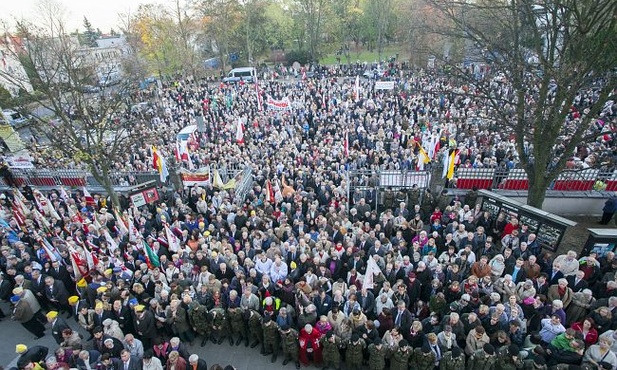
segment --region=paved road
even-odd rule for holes
[[[223,367],[230,364],[236,367],[237,370],[261,370],[284,369],[295,370],[295,365],[292,361],[287,366],[282,366],[282,356],[279,357],[276,363],[272,364],[270,356],[262,356],[259,352],[259,347],[252,349],[249,347],[245,347],[243,342],[240,346],[230,346],[227,340],[220,345],[209,342],[203,348],[199,346],[201,339],[195,341],[193,346],[188,348],[190,353],[196,353],[207,362],[208,368],[214,364],[221,364]],[[48,328],[46,337],[37,340],[18,323],[8,317],[0,321],[0,338],[2,339],[0,347],[0,365],[3,365],[7,369],[15,365],[17,358],[14,347],[18,344],[26,344],[27,346],[38,345],[46,346],[50,348],[50,355],[57,347]],[[9,314],[9,304],[0,302],[0,306],[5,314]],[[67,320],[70,326],[74,329],[78,329],[78,325],[72,318]],[[309,367],[311,370],[315,367]],[[84,338],[88,338],[87,334]]]

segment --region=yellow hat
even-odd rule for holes
[[[112,275],[113,273],[113,269],[110,268],[110,269],[105,270],[104,273],[106,275]]]
[[[79,288],[83,288],[87,287],[87,281],[83,278],[81,279],[77,282],[77,287]]]
[[[250,213],[250,215],[254,216],[255,214],[256,216],[256,211],[254,210],[253,209]]]
[[[58,315],[58,312],[56,311],[50,311],[46,314],[46,318],[50,320],[51,320],[55,319]]]
[[[205,223],[203,222],[199,222],[198,226],[201,228],[205,227]]]
[[[101,286],[96,289],[97,293],[105,293],[107,291],[107,287],[105,286]]]
[[[210,235],[210,231],[205,231],[204,234],[205,236],[209,236]]]
[[[216,258],[218,255],[218,253],[216,252],[212,252],[212,258]]]
[[[26,345],[22,344],[17,344],[16,347],[16,352],[17,354],[21,354],[27,351],[28,349]]]
[[[72,296],[68,298],[68,301],[69,305],[74,305],[78,303],[79,301],[79,297],[77,296]]]
[[[104,307],[102,302],[97,302],[95,306],[95,309],[103,309]]]
[[[21,287],[17,287],[15,288],[14,288],[12,292],[14,295],[18,295],[22,293],[23,292],[23,288]]]
[[[138,312],[143,312],[145,308],[145,306],[143,305],[139,305],[135,306],[135,311]]]
[[[294,262],[296,261],[292,261],[290,264],[291,269],[295,269],[297,266],[298,265]]]

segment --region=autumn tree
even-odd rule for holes
[[[119,72],[117,64],[109,60],[102,60],[91,53],[89,48],[83,49],[76,37],[68,35],[65,30],[62,15],[59,9],[49,7],[41,9],[44,18],[33,23],[22,22],[21,38],[10,38],[14,41],[7,50],[30,66],[29,76],[37,90],[29,96],[30,100],[51,112],[52,117],[33,115],[34,123],[30,128],[40,137],[45,137],[53,151],[84,165],[105,189],[116,205],[118,200],[113,188],[112,179],[112,164],[120,160],[128,148],[140,139],[133,132],[135,124],[126,121],[123,116],[130,104],[129,97],[138,79],[143,77],[124,74],[119,84],[109,88],[103,87],[99,93],[89,92],[89,85]],[[0,71],[1,76],[18,86],[26,84],[9,73]],[[5,26],[4,33],[6,39],[9,34],[9,28]]]
[[[244,34],[239,30],[243,30],[241,22],[242,14],[240,3],[236,0],[206,0],[195,3],[195,8],[201,18],[201,23],[204,30],[210,37],[214,46],[213,49],[218,55],[221,61],[223,70],[227,69],[228,57],[232,51],[236,51],[235,48],[240,43],[235,41],[239,34]]]
[[[540,208],[545,198],[547,188],[564,168],[568,159],[572,157],[577,146],[597,139],[610,128],[611,122],[598,122],[603,107],[616,89],[617,33],[617,2],[613,0],[548,0],[539,2],[528,0],[468,1],[432,0],[434,6],[446,20],[436,32],[465,42],[465,59],[474,54],[474,63],[489,66],[495,79],[481,76],[470,68],[460,68],[462,60],[453,61],[449,66],[454,76],[473,88],[477,99],[483,99],[490,108],[497,126],[503,134],[515,136],[520,166],[525,169],[529,180],[528,204]]]

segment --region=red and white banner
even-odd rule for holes
[[[182,181],[184,187],[199,186],[205,186],[211,183],[210,170],[207,168],[203,169],[200,169],[194,172],[187,172],[189,171],[181,172],[180,174]]]
[[[288,97],[284,97],[284,98],[280,100],[276,100],[270,96],[268,96],[267,99],[267,106],[269,110],[289,110],[291,109],[291,105],[290,101]]]

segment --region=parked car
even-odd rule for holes
[[[13,126],[14,127],[18,127],[24,125],[31,118],[27,116],[25,116],[13,110],[9,109],[4,109],[6,110],[1,111],[5,121],[9,123],[9,125]]]
[[[363,76],[366,78],[370,79],[377,78],[381,78],[385,76],[385,71],[379,68],[376,69],[368,70],[363,73]]]

